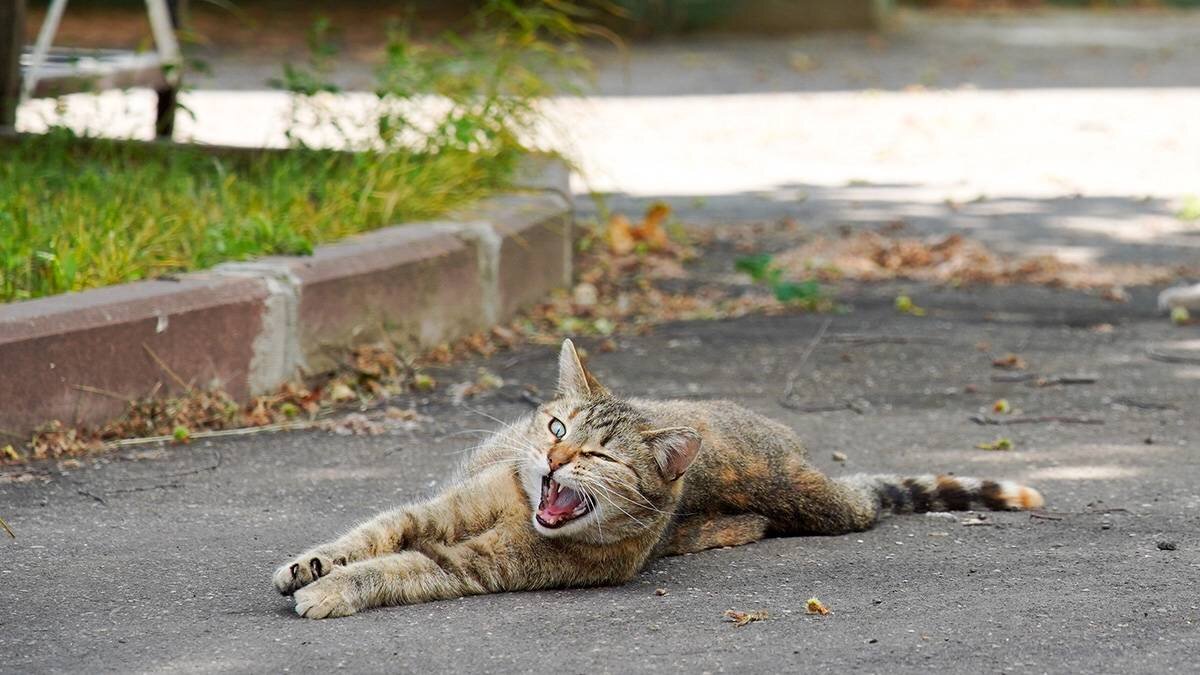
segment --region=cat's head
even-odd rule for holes
[[[543,536],[574,536],[594,541],[615,541],[660,525],[681,493],[680,479],[699,452],[702,438],[694,429],[683,427],[656,429],[634,406],[613,396],[584,368],[571,341],[565,339],[560,352],[557,397],[538,407],[526,432],[528,454],[520,466],[521,478],[533,509],[533,525]]]

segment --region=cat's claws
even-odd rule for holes
[[[302,617],[312,619],[318,619],[348,616],[356,613],[357,609],[347,596],[340,579],[327,577],[295,592],[295,612]]]
[[[282,595],[290,595],[297,590],[327,575],[336,564],[345,564],[344,559],[333,560],[323,555],[310,553],[301,556],[292,563],[286,564],[277,569],[273,576],[273,581],[276,588]]]

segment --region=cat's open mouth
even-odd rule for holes
[[[541,526],[551,529],[560,527],[571,521],[584,516],[592,510],[592,502],[587,496],[578,491],[560,484],[547,476],[543,476],[542,482],[541,500],[535,517]]]

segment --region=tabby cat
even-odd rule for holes
[[[973,509],[1032,509],[1044,503],[1038,491],[1012,483],[933,475],[913,477],[858,475],[831,480],[808,464],[802,444],[790,429],[729,402],[660,401],[619,398],[608,392],[581,364],[569,339],[561,346],[557,397],[491,437],[463,464],[456,479],[439,496],[382,513],[332,542],[320,545],[278,568],[273,581],[280,593],[294,596],[296,613],[309,618],[343,617],[370,607],[416,603],[494,592],[618,584],[631,580],[654,557],[750,543],[770,535],[833,535],[868,529],[881,513]]]

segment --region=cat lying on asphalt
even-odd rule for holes
[[[790,429],[729,402],[658,401],[619,398],[605,390],[581,364],[569,339],[560,350],[558,396],[491,437],[465,462],[457,477],[439,496],[382,513],[332,542],[320,545],[278,568],[273,583],[282,594],[295,596],[295,612],[309,618],[343,617],[371,607],[417,603],[494,592],[619,584],[631,580],[652,558],[753,542],[769,535],[833,535],[868,529],[885,510],[896,513],[942,510],[1039,508],[1044,501],[1038,491],[1012,483],[933,475],[914,477],[859,475],[830,479],[808,464],[801,442]]]

